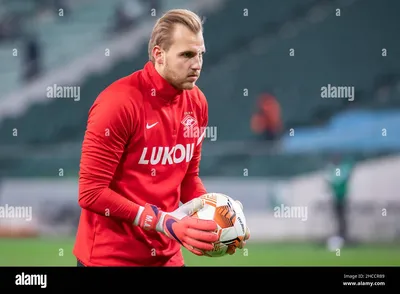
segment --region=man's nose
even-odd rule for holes
[[[191,68],[192,68],[193,71],[200,71],[202,67],[202,58],[203,57],[199,56],[195,58]]]

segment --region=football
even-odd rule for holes
[[[242,240],[244,239],[247,225],[246,220],[241,205],[230,197],[224,194],[218,193],[209,193],[204,195],[205,199],[205,206],[200,210],[195,213],[191,216],[206,220],[213,220],[217,223],[219,239],[215,244],[213,250],[204,252],[205,256],[214,257],[220,257],[228,254],[233,249],[237,248]]]

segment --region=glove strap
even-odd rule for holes
[[[142,229],[147,230],[154,230],[158,227],[158,223],[160,223],[160,219],[163,218],[163,213],[156,206],[149,204],[145,204],[143,211],[140,216],[138,224]]]
[[[161,212],[161,214],[159,216],[158,221],[155,228],[157,232],[160,232],[165,234],[164,225],[165,218],[166,214],[165,212]]]

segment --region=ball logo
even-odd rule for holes
[[[154,165],[160,164],[163,165],[169,164],[167,165],[177,164],[183,162],[190,162],[193,156],[194,150],[194,143],[186,144],[186,146],[179,144],[172,147],[153,147],[151,150],[151,154],[148,155],[148,148],[144,147],[138,164],[149,165],[147,164]]]
[[[241,227],[243,233],[244,235],[245,231],[244,225],[241,218],[239,216],[237,219]]]

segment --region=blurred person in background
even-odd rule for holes
[[[347,215],[349,187],[354,169],[354,163],[350,158],[342,157],[341,155],[335,154],[328,166],[328,171],[326,180],[330,194],[332,197],[332,206],[337,226],[337,234],[328,239],[328,246],[332,249],[336,249],[342,247],[348,240],[348,224],[346,214]]]
[[[281,110],[280,105],[276,98],[272,95],[267,93],[265,94],[261,94],[258,100],[257,109],[251,118],[251,127],[252,131],[262,139],[271,142],[277,141],[280,137],[282,130],[282,125]]]
[[[24,48],[23,71],[23,79],[25,82],[29,82],[35,79],[40,74],[41,70],[41,47],[39,43],[38,37],[34,33],[28,34],[24,42]]]

